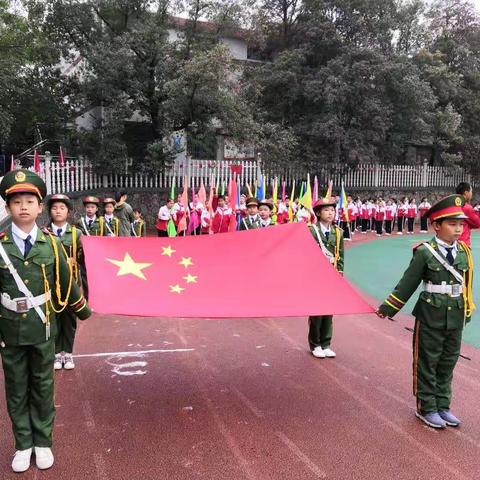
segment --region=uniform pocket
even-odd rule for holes
[[[439,308],[446,305],[445,299],[442,299],[442,295],[440,294],[434,294],[427,292],[423,291],[420,295],[420,300],[435,308]]]

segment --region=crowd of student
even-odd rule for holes
[[[156,225],[158,236],[174,236],[178,234],[214,234],[263,226],[295,222],[316,223],[314,212],[302,205],[298,198],[292,201],[287,197],[276,202],[271,198],[260,200],[242,195],[238,205],[232,205],[228,196],[213,197],[212,208],[199,200],[197,195],[186,207],[182,202],[182,195],[178,195],[177,200],[169,199],[167,203],[160,208]],[[403,198],[399,200],[392,198],[371,198],[363,200],[348,195],[345,208],[341,207],[337,196],[336,221],[343,229],[345,239],[350,241],[356,230],[364,234],[373,230],[378,236],[392,234],[395,230],[398,235],[405,233],[413,234],[416,221],[419,220],[421,233],[428,231],[428,220],[426,214],[431,206],[426,197],[418,205],[415,199]],[[236,222],[231,222],[233,216]]]

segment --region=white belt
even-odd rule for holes
[[[22,297],[11,299],[9,295],[5,293],[1,293],[1,304],[7,309],[14,312],[20,313],[24,313],[28,312],[31,308],[39,307],[49,301],[51,297],[51,291],[49,290],[46,294],[42,294],[35,297],[30,298],[26,297]]]
[[[431,293],[444,294],[448,295],[452,297],[459,297],[463,292],[463,285],[459,284],[455,284],[451,285],[444,283],[440,284],[424,283],[424,291]]]

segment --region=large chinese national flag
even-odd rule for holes
[[[169,238],[131,238],[83,237],[89,285],[89,302],[94,311],[101,313],[142,316],[201,317],[211,318],[232,317],[273,317],[304,316],[318,314],[344,314],[373,312],[372,307],[367,304],[340,274],[335,271],[323,255],[305,224],[290,224],[269,228],[212,235]]]

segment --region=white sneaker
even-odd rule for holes
[[[75,368],[75,365],[73,360],[73,356],[70,354],[66,354],[64,358],[64,364],[63,368],[66,370],[71,370]]]
[[[317,358],[325,358],[326,355],[321,347],[317,347],[312,351],[312,355],[316,357]]]
[[[25,472],[29,469],[32,451],[32,448],[24,450],[18,450],[15,452],[13,460],[11,465],[14,472],[19,473]]]
[[[39,469],[43,470],[48,469],[52,467],[54,462],[54,457],[50,447],[35,447],[36,464]]]
[[[323,352],[326,358],[332,358],[336,357],[336,353],[332,350],[329,348],[325,348],[324,350],[323,348]]]
[[[62,368],[63,363],[63,359],[61,354],[55,354],[54,369],[55,370],[61,370]]]
[[[397,232],[397,235],[403,235],[403,232]]]

